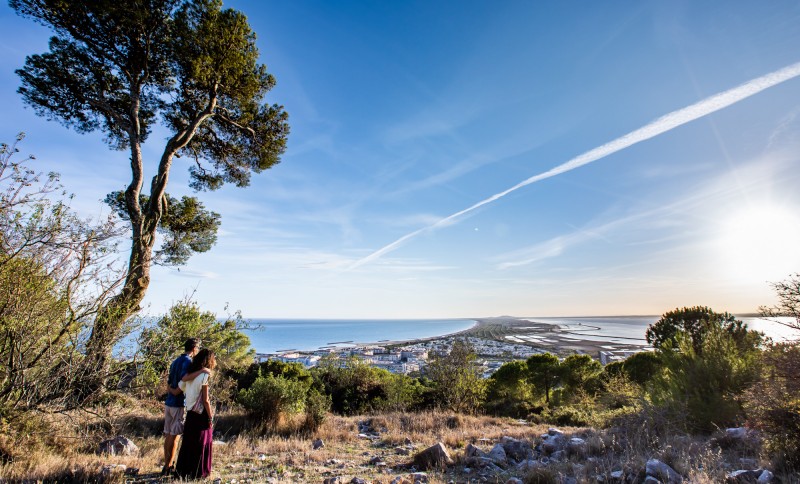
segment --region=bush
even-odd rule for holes
[[[747,392],[746,405],[751,423],[762,432],[767,450],[775,457],[776,467],[787,471],[800,471],[800,382],[797,377],[800,372],[800,344],[796,343],[775,344],[765,352],[766,378]]]
[[[310,433],[316,432],[324,422],[331,407],[331,396],[325,395],[312,388],[308,393],[306,400],[304,430]]]
[[[464,340],[454,340],[449,354],[432,356],[425,369],[425,375],[434,383],[433,396],[437,407],[455,412],[474,414],[479,411],[484,400],[486,388],[486,382],[482,377],[482,370],[477,363],[477,356],[471,344]]]
[[[699,351],[695,350],[694,341],[686,334],[679,331],[676,335],[677,346],[673,348],[670,342],[658,350],[665,369],[657,376],[649,392],[654,402],[671,408],[675,414],[683,415],[685,425],[689,430],[709,432],[721,426],[736,424],[741,416],[740,396],[759,376],[759,348],[755,346],[745,350],[740,347],[734,335],[722,327],[710,326],[705,334]]]
[[[326,357],[312,372],[316,386],[330,397],[333,411],[343,415],[356,415],[382,410],[406,410],[419,406],[424,388],[420,382],[407,376],[394,374],[382,369],[372,367],[357,357],[351,357],[343,360],[335,357]]]
[[[306,407],[306,401],[310,388],[310,383],[267,374],[258,377],[249,389],[239,391],[237,399],[257,424],[264,424],[268,427],[274,427],[280,420],[281,416],[288,415],[294,415],[304,411]]]
[[[659,355],[653,352],[645,351],[636,353],[625,359],[622,363],[622,370],[629,380],[643,387],[649,382],[661,371],[662,365]]]
[[[155,393],[154,397],[160,397],[167,388],[158,384],[164,383],[171,361],[183,351],[183,343],[190,338],[200,338],[202,346],[215,350],[220,376],[211,379],[213,396],[220,401],[233,397],[232,384],[226,375],[233,370],[239,370],[252,363],[256,351],[251,348],[249,338],[242,332],[247,326],[238,313],[220,322],[214,313],[202,310],[196,302],[188,299],[175,304],[151,326],[143,329],[138,338],[141,361],[137,368],[134,386],[144,388],[146,392]]]

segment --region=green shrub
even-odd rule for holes
[[[316,432],[324,422],[331,407],[331,398],[312,388],[308,393],[305,406],[305,415],[304,430],[311,433]]]
[[[258,377],[250,388],[239,392],[237,400],[258,423],[263,423],[268,426],[277,424],[281,416],[297,414],[305,410],[307,398],[310,388],[310,383],[267,374]]]
[[[386,370],[373,367],[356,357],[342,359],[326,356],[312,372],[315,386],[321,391],[330,396],[332,411],[345,415],[352,415],[368,413],[373,411],[390,410],[404,411],[418,406],[425,388],[420,382],[407,376],[394,374]]]
[[[664,369],[655,379],[649,393],[655,403],[672,408],[674,413],[683,416],[686,428],[693,431],[709,432],[721,426],[736,424],[741,417],[740,399],[747,387],[758,379],[760,350],[756,345],[747,349],[741,348],[738,341],[726,328],[711,325],[704,334],[699,353],[695,348],[695,341],[679,330],[675,337],[678,346],[673,348],[671,343],[667,343],[658,350]]]
[[[761,431],[767,450],[773,455],[776,468],[789,472],[800,471],[800,381],[797,376],[800,372],[800,343],[795,342],[772,345],[765,353],[766,378],[748,391],[746,399],[746,407],[750,422]]]

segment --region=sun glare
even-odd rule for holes
[[[761,283],[780,280],[800,269],[800,219],[791,211],[783,207],[772,204],[751,206],[741,211],[736,212],[724,222],[720,236],[719,244],[722,261],[730,277],[741,283]]]

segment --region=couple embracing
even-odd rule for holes
[[[203,478],[210,475],[212,464],[213,419],[214,413],[210,403],[208,382],[212,371],[216,366],[215,352],[205,349],[200,349],[200,340],[191,337],[184,344],[184,353],[171,363],[168,380],[168,393],[165,405],[165,415],[164,434],[165,434],[163,475],[175,474],[183,478]],[[182,442],[175,466],[172,465],[179,435],[183,435]]]

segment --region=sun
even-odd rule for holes
[[[723,221],[718,245],[723,264],[730,276],[735,282],[762,284],[766,281],[774,281],[783,279],[789,274],[800,270],[800,218],[796,212],[779,205],[768,204],[751,205],[734,212]]]

